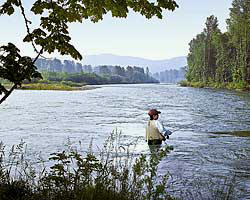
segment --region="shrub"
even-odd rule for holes
[[[51,154],[50,161],[51,166],[49,170],[45,167],[39,172],[34,172],[34,168],[27,160],[25,156],[24,143],[13,147],[7,159],[4,153],[4,146],[1,144],[0,163],[0,197],[6,197],[6,199],[32,199],[41,200],[45,199],[52,200],[61,199],[68,200],[93,199],[97,200],[110,199],[126,200],[135,199],[173,199],[167,194],[165,186],[169,175],[159,177],[157,174],[157,167],[162,158],[166,156],[170,149],[167,147],[154,153],[149,157],[142,155],[138,156],[129,151],[131,146],[125,148],[121,143],[121,133],[115,130],[105,143],[103,149],[99,155],[95,155],[90,148],[86,155],[82,155],[75,149],[71,147],[62,152],[55,153]]]
[[[179,85],[183,87],[188,87],[189,85],[188,81],[187,80],[183,80],[177,83],[179,84]]]
[[[81,87],[87,84],[83,83],[78,83],[70,81],[61,81],[61,84],[66,85],[72,87]]]

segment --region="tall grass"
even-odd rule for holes
[[[23,84],[21,88],[19,89],[28,90],[59,90],[68,91],[77,90],[71,86],[63,84],[58,83],[52,84],[35,83],[30,83],[32,84]]]
[[[158,175],[158,166],[162,158],[166,157],[171,148],[167,146],[162,149],[153,152],[150,156],[133,154],[134,145],[126,146],[122,145],[121,133],[115,130],[105,142],[102,150],[97,153],[93,153],[92,148],[92,143],[84,149],[88,153],[80,153],[83,149],[78,150],[70,144],[63,152],[52,153],[49,160],[32,160],[27,156],[25,143],[21,142],[20,144],[13,146],[8,153],[4,145],[0,142],[0,200],[109,200],[113,199],[122,200],[146,200],[175,199],[168,193],[169,189],[168,174],[161,176]],[[176,192],[170,194],[181,199],[236,199],[239,197],[243,200],[244,194],[238,192],[236,185],[237,181],[235,176],[227,179],[218,179],[209,177],[205,178],[200,174],[200,178],[193,178],[187,181],[182,180],[178,181],[178,185],[184,181],[183,187],[172,188]]]
[[[34,165],[26,156],[24,143],[14,146],[7,156],[3,143],[0,146],[0,200],[21,200],[25,199],[38,200],[55,200],[59,199],[68,200],[81,200],[85,199],[89,200],[108,199],[128,200],[129,199],[172,199],[170,195],[166,192],[166,183],[169,175],[162,176],[158,176],[157,171],[157,167],[162,158],[166,156],[169,151],[168,147],[158,151],[147,157],[144,155],[136,155],[131,152],[131,146],[125,148],[121,143],[121,133],[115,130],[106,141],[103,148],[98,155],[93,152],[91,146],[85,155],[82,154],[74,148],[70,147],[64,151],[51,154],[50,161],[50,167],[45,167],[44,163],[41,163],[44,167],[37,171]]]
[[[183,87],[187,87],[202,88],[207,87],[211,88],[226,89],[233,90],[246,91],[250,91],[250,85],[248,83],[244,82],[227,82],[223,83],[215,82],[189,82],[185,80],[184,81],[180,81],[178,84]]]

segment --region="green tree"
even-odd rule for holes
[[[204,52],[205,46],[205,39],[206,37],[203,31],[202,33],[198,34],[189,44],[190,48],[189,49],[189,53],[187,58],[188,64],[188,69],[186,75],[187,80],[190,81],[202,81],[203,79],[204,72],[205,54],[205,50]]]
[[[111,75],[111,71],[109,70],[108,66],[104,65],[100,66],[99,67],[99,74],[104,75]]]
[[[222,34],[218,27],[218,22],[216,17],[212,16],[208,17],[206,23],[206,27],[203,32],[190,42],[190,51],[188,55],[188,68],[186,76],[188,81],[200,81],[207,82],[209,81],[222,83],[229,82],[240,82],[240,85],[245,85],[250,83],[250,11],[250,0],[232,0],[232,8],[230,8],[230,18],[227,19],[228,31]]]
[[[133,67],[129,66],[127,66],[126,71],[126,77],[129,79],[131,79],[134,73],[134,71]]]
[[[230,38],[228,33],[227,32],[225,33],[221,33],[217,35],[216,44],[217,53],[216,56],[216,82],[222,83],[231,82],[233,81],[232,76],[232,70],[233,66],[232,63],[234,55],[234,49],[231,43],[229,42]]]
[[[249,32],[250,26],[250,0],[234,0],[232,3],[232,8],[230,8],[230,17],[227,21],[228,27],[228,33],[229,31],[231,41],[235,49],[235,55],[233,63],[234,67],[233,72],[234,81],[239,82],[239,81],[243,81],[247,82],[250,81],[250,30]]]
[[[146,77],[149,78],[149,69],[150,68],[146,67]]]
[[[30,82],[32,78],[42,78],[40,73],[35,69],[37,69],[34,63],[30,57],[20,55],[20,51],[14,44],[10,43],[9,42],[7,46],[1,46],[0,49],[0,78],[2,78],[11,82],[14,84],[10,90],[7,90],[0,82],[0,94],[1,96],[4,92],[4,96],[0,99],[0,104],[11,94],[13,90],[17,88],[17,86],[21,86],[21,85],[24,80],[29,80]]]
[[[216,63],[216,49],[215,45],[214,40],[218,33],[220,33],[219,29],[218,28],[218,21],[216,17],[212,15],[209,17],[208,17],[205,24],[206,24],[206,28],[204,30],[205,37],[204,62],[204,73],[203,75],[204,81],[215,81]]]
[[[116,66],[114,66],[114,73],[113,71],[114,75],[125,76],[125,71],[124,67]]]
[[[89,19],[93,22],[97,22],[103,19],[104,15],[110,12],[113,17],[121,17],[126,18],[129,10],[132,10],[139,13],[149,19],[155,16],[162,19],[162,13],[165,9],[173,11],[178,6],[174,0],[158,0],[155,2],[148,0],[116,0],[118,1],[106,0],[101,1],[95,0],[37,0],[33,1],[30,12],[36,16],[40,22],[38,27],[32,28],[30,27],[31,21],[27,17],[25,8],[24,8],[22,0],[5,0],[0,6],[0,15],[11,15],[19,10],[24,18],[27,34],[22,41],[31,43],[34,49],[37,53],[37,56],[34,60],[29,57],[20,57],[18,48],[13,44],[1,47],[1,56],[0,65],[1,69],[0,73],[0,77],[8,80],[13,83],[12,89],[8,90],[2,85],[0,85],[0,92],[5,94],[0,101],[1,103],[10,95],[12,91],[26,79],[30,79],[34,77],[41,77],[41,73],[38,73],[34,64],[37,59],[45,52],[50,53],[57,51],[63,55],[69,55],[75,59],[82,59],[81,55],[70,42],[71,42],[68,25],[71,23],[78,22],[82,23],[84,20]],[[13,78],[19,71],[22,75],[18,74],[19,78]],[[16,55],[11,57],[10,53]]]
[[[216,17],[212,15],[212,16],[208,17],[206,21],[204,31],[196,36],[189,44],[190,48],[189,47],[189,52],[187,60],[188,60],[188,68],[186,76],[187,80],[190,81],[208,82],[210,81],[214,82],[216,79],[217,64],[218,44],[220,40],[221,32],[218,27],[218,21]]]

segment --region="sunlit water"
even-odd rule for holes
[[[237,199],[250,199],[250,137],[240,135],[233,132],[250,130],[250,95],[246,93],[234,92],[222,90],[184,88],[172,85],[155,84],[153,85],[111,85],[88,91],[15,91],[0,107],[0,129],[1,141],[8,146],[18,143],[22,140],[26,142],[31,155],[36,156],[40,153],[46,156],[51,153],[63,150],[68,140],[75,145],[80,141],[86,151],[93,137],[93,149],[97,151],[113,129],[117,129],[123,132],[123,144],[128,144],[140,137],[136,151],[145,154],[150,152],[144,140],[146,120],[148,120],[147,111],[151,108],[156,108],[161,111],[160,120],[172,131],[176,130],[167,142],[175,148],[159,165],[159,172],[163,174],[167,172],[171,173],[169,189],[170,193],[182,196],[188,190],[194,190],[204,186],[202,182],[213,181],[207,188],[224,183],[232,182],[239,193]]]

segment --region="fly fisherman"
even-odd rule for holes
[[[170,131],[165,129],[163,125],[158,121],[159,115],[161,112],[155,109],[151,109],[150,111],[149,109],[148,115],[150,116],[150,120],[147,122],[146,131],[146,141],[148,144],[149,145],[158,145],[162,144],[162,141],[165,141],[167,137],[168,140],[170,135],[173,133]]]

